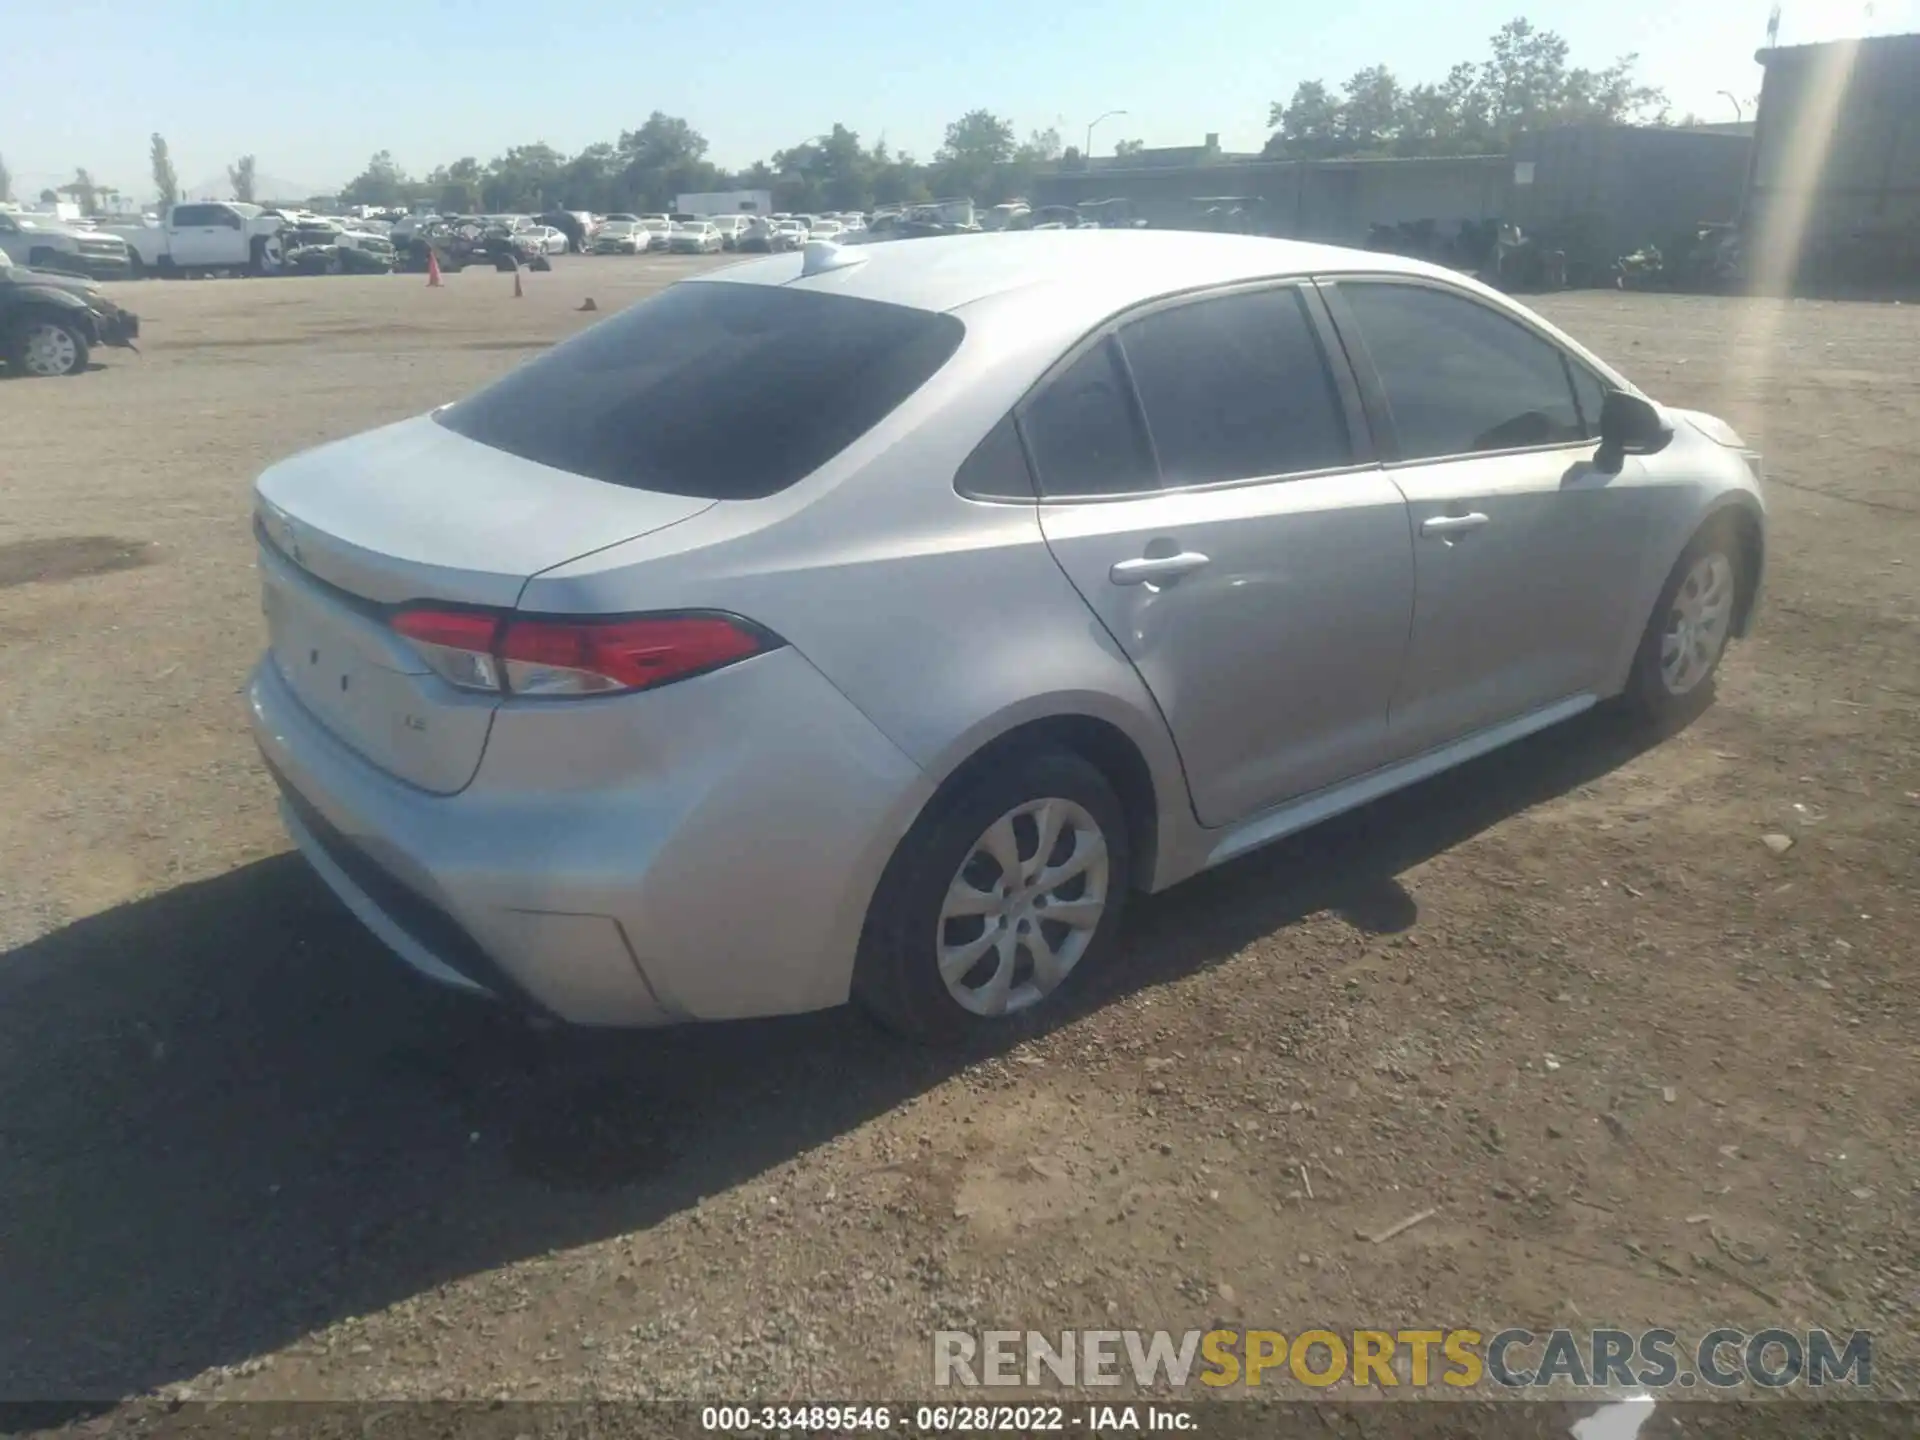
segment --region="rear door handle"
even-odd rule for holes
[[[1480,528],[1489,523],[1489,517],[1483,513],[1475,512],[1462,515],[1441,515],[1429,517],[1421,523],[1420,532],[1423,536],[1443,535]]]
[[[1210,556],[1197,552],[1182,552],[1170,556],[1137,558],[1115,563],[1108,572],[1111,583],[1124,586],[1174,580],[1210,564]]]

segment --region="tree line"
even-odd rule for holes
[[[486,164],[469,155],[413,177],[384,149],[339,193],[342,203],[393,207],[426,200],[444,213],[519,212],[556,208],[605,212],[670,210],[679,194],[745,189],[770,190],[778,210],[856,209],[923,201],[945,195],[969,195],[988,204],[1029,189],[1035,171],[1063,154],[1057,132],[1044,129],[1020,141],[1010,120],[976,109],[947,126],[943,142],[926,164],[880,140],[870,146],[844,125],[731,173],[708,159],[708,141],[684,119],[656,111],[638,128],[569,156],[544,143],[515,146]]]
[[[1570,66],[1568,42],[1520,17],[1504,25],[1491,39],[1484,60],[1454,64],[1439,81],[1406,85],[1381,64],[1364,68],[1336,89],[1320,79],[1300,82],[1289,100],[1270,104],[1268,122],[1273,129],[1264,153],[1277,158],[1326,158],[1377,155],[1418,156],[1507,153],[1519,134],[1565,124],[1670,123],[1670,108],[1664,92],[1637,79],[1638,55],[1628,54],[1601,69]],[[1679,123],[1697,123],[1690,114]]]
[[[1050,127],[1019,139],[1012,121],[980,108],[947,125],[940,147],[924,162],[880,139],[870,146],[844,124],[734,172],[708,159],[708,142],[687,120],[655,111],[637,128],[568,155],[543,142],[516,146],[485,163],[468,155],[413,176],[385,149],[338,193],[342,204],[403,207],[425,200],[444,213],[532,212],[560,208],[601,212],[670,210],[679,194],[744,189],[768,190],[778,211],[856,210],[965,195],[984,205],[1027,194],[1042,167],[1083,165],[1085,160]],[[1524,131],[1571,123],[1669,123],[1665,93],[1640,81],[1634,54],[1597,69],[1571,65],[1567,41],[1521,17],[1500,28],[1483,59],[1456,64],[1436,81],[1405,84],[1385,66],[1368,66],[1337,87],[1312,79],[1269,107],[1268,157],[1313,159],[1374,155],[1504,154]],[[151,137],[151,174],[162,205],[180,199],[180,186],[163,136]],[[69,195],[89,212],[119,192],[95,183],[83,168],[71,183],[41,193],[46,201]],[[294,201],[291,196],[257,196],[255,156],[244,155],[227,168],[234,199]],[[1141,153],[1141,140],[1119,139],[1113,151],[1120,160]],[[8,199],[7,171],[0,160],[0,200]]]

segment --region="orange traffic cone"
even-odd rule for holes
[[[515,277],[513,294],[515,298],[523,298],[523,288],[520,268],[516,265],[514,273]]]
[[[430,247],[427,271],[428,278],[427,283],[429,288],[437,288],[442,285],[441,274],[437,259],[437,253]]]

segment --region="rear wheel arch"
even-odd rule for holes
[[[1129,833],[1131,854],[1130,880],[1135,888],[1147,888],[1154,873],[1159,841],[1159,794],[1152,768],[1139,745],[1119,724],[1089,714],[1068,712],[1041,716],[1018,723],[981,744],[945,776],[913,822],[913,827],[938,814],[982,772],[1017,755],[1059,750],[1078,756],[1101,772],[1121,801]]]

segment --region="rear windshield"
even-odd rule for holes
[[[472,440],[550,467],[629,487],[713,499],[755,499],[779,492],[818,468],[883,419],[931,377],[957,349],[965,328],[952,316],[875,302],[754,284],[704,281],[677,285],[597,325],[434,416],[441,424]]]

